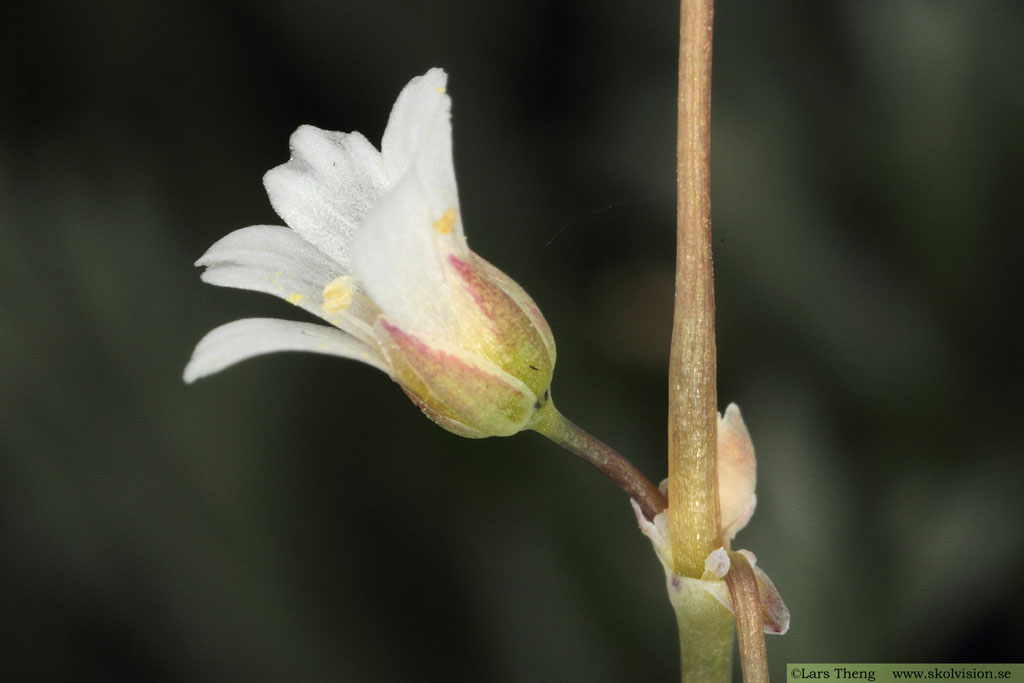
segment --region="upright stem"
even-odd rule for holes
[[[711,246],[710,190],[710,113],[713,0],[682,0],[681,7],[678,108],[677,169],[677,243],[674,315],[669,374],[669,525],[676,574],[696,578],[702,575],[706,556],[721,545],[716,459],[717,418],[715,316]]]
[[[680,639],[681,677],[682,683],[727,683],[732,680],[733,615],[726,609],[707,591],[697,586],[687,585],[673,599]]]
[[[701,578],[708,553],[722,546],[717,471],[717,408],[714,285],[711,246],[710,185],[710,113],[713,0],[681,0],[677,157],[677,241],[674,314],[669,373],[669,525],[674,573],[680,577]],[[701,588],[677,591],[673,599],[679,627],[683,683],[730,681],[733,616]]]

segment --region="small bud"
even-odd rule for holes
[[[733,403],[726,408],[724,416],[718,414],[717,461],[720,511],[723,541],[727,546],[739,530],[745,527],[753,515],[756,505],[756,461],[752,441],[737,405]]]

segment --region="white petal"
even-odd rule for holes
[[[215,328],[198,343],[184,372],[184,380],[188,383],[217,372],[243,360],[259,355],[281,351],[306,351],[346,357],[366,363],[390,374],[389,369],[372,348],[342,331],[322,325],[281,320],[260,318],[239,320]]]
[[[269,171],[264,177],[264,184],[273,207],[285,222],[305,239],[343,266],[348,268],[351,240],[364,215],[380,197],[387,185],[380,154],[361,134],[332,132],[305,125],[295,130],[290,140],[292,157],[290,161]]]
[[[304,240],[294,231],[286,227],[261,225],[249,227],[233,231],[213,244],[202,257],[196,261],[195,266],[215,267],[219,265],[245,265],[257,268],[287,271],[292,278],[316,284],[320,287],[346,270],[322,252]]]
[[[446,258],[458,248],[452,233],[442,234],[434,225],[442,216],[431,213],[425,191],[417,174],[410,173],[385,195],[368,215],[353,245],[353,269],[365,290],[392,322],[404,330],[441,337],[452,337],[458,323],[452,301],[455,282],[451,267],[446,264]]]
[[[399,95],[392,110],[382,141],[382,156],[388,180],[393,184],[414,170],[422,182],[431,214],[440,218],[450,207],[458,212],[458,198],[452,154],[452,137],[450,115],[451,101],[446,92],[447,75],[443,70],[435,68],[409,82]],[[461,215],[456,215],[452,230],[455,238],[464,243]]]
[[[211,284],[273,294],[311,313],[368,342],[373,340],[372,323],[378,312],[364,296],[355,296],[349,309],[340,313],[328,313],[323,308],[323,289],[330,282],[346,272],[342,267],[290,229],[277,226],[252,226],[232,232],[217,242],[196,262],[196,266],[207,266],[201,278]]]

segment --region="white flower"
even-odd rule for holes
[[[554,342],[546,322],[529,296],[513,281],[470,250],[464,235],[451,152],[450,99],[446,93],[446,73],[435,68],[406,85],[395,102],[379,151],[359,133],[338,133],[303,125],[291,137],[292,160],[268,172],[263,179],[273,207],[289,227],[254,226],[235,231],[214,244],[195,264],[207,267],[201,278],[208,283],[272,293],[326,321],[330,326],[270,319],[244,319],[216,328],[199,342],[183,376],[188,383],[250,357],[276,351],[309,351],[357,359],[387,372],[436,423],[463,436],[509,435],[528,427],[538,410],[546,403],[555,359]]]

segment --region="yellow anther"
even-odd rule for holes
[[[323,290],[323,310],[330,315],[335,315],[348,308],[351,303],[353,298],[352,283],[353,279],[351,276],[343,275],[330,282]]]
[[[456,222],[456,213],[454,207],[449,207],[444,213],[433,225],[436,230],[443,235],[450,234]]]

